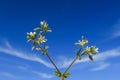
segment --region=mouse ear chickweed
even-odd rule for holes
[[[59,80],[64,80],[64,79],[69,77],[70,75],[70,73],[68,71],[75,62],[75,61],[79,59],[80,60],[81,60],[83,55],[87,55],[90,60],[93,61],[93,55],[98,53],[98,48],[95,46],[85,46],[88,44],[88,40],[83,37],[85,36],[82,36],[81,40],[79,40],[74,44],[80,48],[76,51],[76,55],[75,58],[71,61],[70,65],[66,68],[64,72],[62,73],[56,65],[54,61],[52,59],[48,53],[48,46],[46,44],[47,41],[46,36],[45,34],[53,31],[49,28],[49,27],[46,21],[41,21],[40,23],[40,27],[37,27],[33,29],[35,31],[27,33],[27,40],[28,42],[32,42],[33,43],[32,46],[32,50],[34,50],[34,49],[41,52],[43,56],[44,55],[45,55],[47,56],[49,60],[52,64],[54,66],[55,70],[54,74],[58,77],[61,79]]]

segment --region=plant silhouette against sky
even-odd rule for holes
[[[87,45],[87,47],[85,46],[88,42],[89,41],[82,36],[81,40],[80,40],[74,44],[80,48],[76,51],[76,55],[75,57],[70,64],[63,73],[61,72],[55,63],[49,55],[48,52],[48,46],[46,45],[47,39],[45,38],[45,34],[53,31],[48,27],[48,26],[47,22],[43,21],[40,22],[40,27],[34,28],[34,32],[27,33],[27,36],[28,42],[32,42],[33,43],[32,48],[33,51],[35,49],[41,52],[43,56],[44,55],[47,56],[50,61],[53,65],[55,69],[55,75],[61,79],[59,80],[64,80],[64,78],[66,78],[70,76],[70,73],[68,71],[75,62],[75,61],[79,59],[80,60],[81,60],[83,55],[87,55],[92,62],[93,60],[93,56],[92,58],[93,54],[99,53],[98,52],[98,48],[95,47],[97,46],[92,46],[88,47]]]

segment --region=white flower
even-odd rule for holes
[[[33,32],[30,32],[30,34],[33,34]]]
[[[43,25],[44,23],[45,22],[41,21],[40,24]]]
[[[91,47],[89,47],[87,46],[84,52],[85,53],[91,53]]]
[[[98,48],[95,48],[95,50],[98,54]]]
[[[84,53],[87,53],[91,55],[91,54],[95,54],[98,53],[98,48],[97,48],[94,46],[88,47],[88,45],[84,51]]]
[[[82,47],[89,42],[88,41],[88,40],[82,39],[80,42],[80,40],[74,44]]]
[[[47,40],[47,38],[46,40],[44,36],[40,36],[38,39],[38,42],[41,43],[48,41]]]
[[[31,33],[27,33],[27,38],[31,40],[34,40],[36,37],[36,32],[29,32]]]
[[[47,22],[43,21],[41,21],[40,24],[43,29],[47,29],[48,27],[48,26]]]
[[[36,32],[33,32],[33,34],[36,34]]]
[[[50,32],[52,32],[52,30],[48,28],[48,26],[47,22],[43,21],[40,22],[41,29],[43,33]]]

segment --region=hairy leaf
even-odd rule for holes
[[[61,73],[60,73],[57,71],[55,71],[54,74],[59,77],[61,77]]]
[[[90,55],[89,54],[89,58],[92,62],[93,61],[93,57]]]
[[[64,78],[66,78],[70,76],[70,74],[71,73],[67,72],[63,74]]]
[[[36,31],[40,30],[42,29],[38,27],[33,29]]]

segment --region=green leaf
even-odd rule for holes
[[[32,39],[28,39],[28,42],[34,41]]]
[[[64,78],[66,78],[70,76],[70,74],[71,73],[67,72],[63,74]]]
[[[55,71],[54,74],[59,77],[61,77],[61,73],[60,73],[57,71]]]
[[[42,29],[38,27],[33,29],[36,31],[40,30]]]
[[[89,58],[92,62],[93,60],[93,59],[92,55],[89,55]]]
[[[80,61],[81,59],[81,54],[77,54],[77,56],[79,59]]]
[[[38,38],[40,38],[40,36],[42,35],[38,34]]]
[[[45,50],[42,50],[42,55],[45,55],[47,53],[47,49],[43,49]]]
[[[32,46],[32,49],[33,51],[36,46],[37,44],[37,41],[35,40]]]
[[[34,50],[35,46],[34,44],[32,47],[32,50]]]
[[[36,48],[36,50],[43,50],[40,48]]]
[[[52,32],[52,30],[48,29],[47,32]]]
[[[42,55],[46,55],[48,47],[49,46],[45,46],[45,48],[40,51],[42,51]]]

